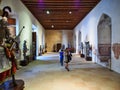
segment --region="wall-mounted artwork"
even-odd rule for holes
[[[120,43],[114,43],[112,47],[112,49],[114,53],[114,57],[117,59],[119,59],[120,53]]]

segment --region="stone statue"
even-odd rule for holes
[[[23,56],[25,61],[26,59],[26,54],[28,50],[27,45],[26,46],[27,41],[25,40],[24,39],[23,48]]]

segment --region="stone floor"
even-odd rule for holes
[[[25,82],[25,89],[23,90],[120,90],[120,74],[117,73],[109,70],[109,69],[102,67],[89,61],[85,61],[84,59],[80,58],[80,56],[75,54],[73,55],[73,59],[69,64],[70,71],[68,72],[64,67],[60,66],[58,53],[46,53],[48,54],[44,54],[44,55],[37,58],[39,60],[36,60],[30,63],[26,66],[21,68],[16,74],[16,79],[23,79]]]

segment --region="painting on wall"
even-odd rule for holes
[[[114,53],[114,57],[118,60],[120,55],[120,43],[114,43],[112,47],[112,49]]]

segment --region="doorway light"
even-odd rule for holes
[[[37,28],[33,23],[32,25],[32,29],[33,31],[37,30]]]

